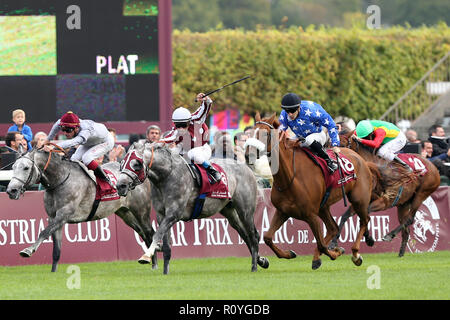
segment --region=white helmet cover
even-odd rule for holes
[[[175,122],[186,122],[191,120],[191,114],[189,110],[183,107],[180,107],[175,110],[174,111],[172,115],[172,121]]]

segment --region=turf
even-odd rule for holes
[[[395,253],[377,254],[365,254],[363,266],[355,267],[347,254],[333,262],[325,257],[321,268],[315,271],[311,270],[311,256],[300,256],[292,260],[282,260],[269,256],[270,266],[267,270],[259,268],[257,273],[250,273],[250,258],[230,258],[172,259],[170,275],[162,275],[162,259],[158,270],[153,270],[147,265],[141,265],[134,261],[126,261],[95,263],[80,263],[74,268],[79,268],[79,277],[69,272],[74,266],[61,264],[57,273],[50,273],[50,265],[10,267],[0,267],[0,300],[20,299],[31,300],[51,299],[74,300],[132,300],[136,299],[153,300],[268,300],[339,299],[343,300],[402,299],[414,300],[419,299],[448,300],[450,296],[450,250],[430,253],[407,254],[401,259]],[[379,273],[379,289],[374,278]]]

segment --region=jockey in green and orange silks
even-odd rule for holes
[[[363,120],[357,124],[355,134],[357,139],[363,144],[375,149],[379,148],[377,155],[389,161],[395,160],[400,163],[408,169],[411,170],[407,164],[396,156],[396,153],[400,151],[405,145],[407,141],[406,137],[402,131],[395,125],[389,122],[378,120]]]

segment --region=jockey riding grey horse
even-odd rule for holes
[[[150,195],[150,185],[148,181],[142,184],[125,197],[114,200],[100,202],[94,216],[92,211],[96,193],[96,185],[91,177],[82,168],[79,163],[67,160],[55,153],[38,150],[34,150],[17,159],[13,166],[13,177],[7,187],[7,192],[10,198],[17,200],[28,186],[41,182],[45,188],[44,199],[44,206],[49,218],[47,227],[42,231],[34,244],[20,252],[21,257],[29,257],[36,251],[43,241],[52,235],[53,243],[53,255],[52,272],[56,271],[60,255],[62,235],[62,227],[67,223],[77,223],[104,218],[115,212],[125,223],[136,231],[149,247],[151,243],[154,232],[150,222],[151,202]],[[118,177],[119,171],[119,163],[107,163],[103,167]],[[155,269],[157,265],[156,256],[152,262]]]
[[[189,172],[186,162],[179,154],[162,142],[153,143],[135,143],[128,153],[134,152],[140,157],[140,161],[133,161],[131,169],[137,173],[146,170],[146,175],[151,181],[152,202],[156,212],[159,226],[154,236],[151,246],[139,260],[140,263],[148,263],[153,256],[161,241],[168,233],[173,225],[180,220],[185,221],[191,220],[196,198],[199,196],[199,188]],[[216,163],[220,165],[227,176],[229,192],[232,199],[224,199],[206,198],[201,212],[197,218],[204,218],[209,217],[219,212],[227,219],[232,227],[236,230],[247,245],[252,257],[252,272],[257,271],[257,264],[264,268],[269,266],[268,260],[264,257],[260,257],[258,253],[259,249],[258,245],[259,235],[254,223],[254,215],[256,207],[258,190],[255,178],[251,170],[244,164],[240,164],[233,160],[227,159],[214,159]],[[141,182],[125,172],[123,162],[117,185],[119,195],[126,195],[130,188]]]

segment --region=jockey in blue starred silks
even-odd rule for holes
[[[338,168],[336,162],[331,159],[323,147],[327,140],[327,134],[322,127],[328,128],[328,134],[331,140],[331,145],[335,154],[340,152],[339,147],[340,143],[335,122],[330,115],[326,112],[322,106],[315,102],[303,100],[296,94],[292,93],[288,93],[283,96],[281,103],[282,111],[279,118],[280,125],[279,129],[285,131],[290,128],[297,137],[305,139],[301,146],[307,146],[317,155],[325,160],[331,174]]]

